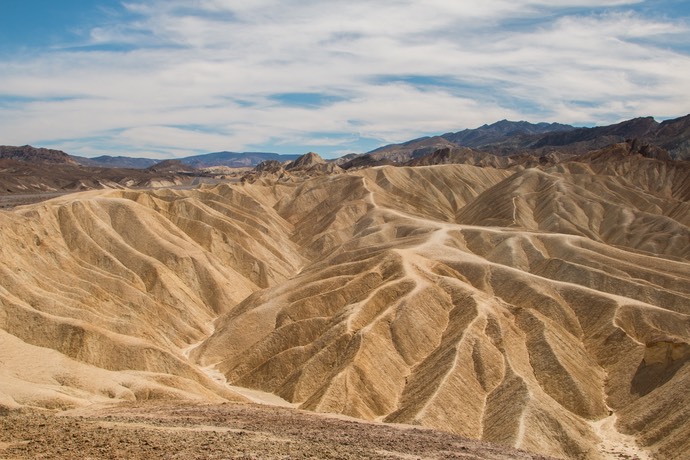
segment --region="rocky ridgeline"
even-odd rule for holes
[[[29,145],[24,146],[0,146],[0,159],[8,159],[26,162],[36,162],[56,164],[78,165],[66,152],[50,149],[33,147]]]

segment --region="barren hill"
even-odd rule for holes
[[[636,153],[530,169],[501,169],[453,164],[413,167],[382,167],[284,182],[267,180],[184,191],[100,191],[68,196],[0,215],[0,405],[66,408],[97,402],[169,398],[209,401],[241,400],[242,387],[270,393],[302,409],[348,415],[368,420],[415,424],[561,458],[606,458],[614,453],[652,458],[679,458],[690,449],[690,239],[690,165],[640,156]]]

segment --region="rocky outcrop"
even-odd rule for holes
[[[290,163],[286,166],[286,170],[306,170],[314,167],[320,165],[326,164],[326,161],[318,154],[313,152],[309,152]]]

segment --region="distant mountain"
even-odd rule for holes
[[[580,128],[567,132],[555,132],[546,134],[528,146],[529,150],[545,152],[557,150],[559,151],[579,154],[635,139],[645,144],[665,150],[672,159],[683,160],[690,159],[690,115],[675,119],[667,120],[660,123],[651,117],[644,117],[628,120],[614,125],[590,128]]]
[[[263,161],[270,160],[276,160],[281,162],[297,160],[301,155],[286,155],[273,153],[257,152],[245,152],[241,153],[235,152],[223,151],[181,158],[180,161],[195,168],[201,168],[215,166],[244,167],[254,167]]]
[[[484,125],[475,129],[467,129],[454,133],[447,133],[441,136],[443,138],[457,145],[475,148],[480,148],[502,143],[509,139],[522,138],[549,133],[562,132],[568,132],[576,129],[573,126],[556,123],[540,123],[534,124],[524,121],[515,122],[506,120],[502,120],[490,125]]]
[[[122,168],[145,169],[157,164],[160,160],[156,160],[147,158],[138,158],[122,156],[109,156],[105,155],[100,157],[89,158],[77,156],[72,156],[73,159],[82,166],[113,168]]]
[[[452,149],[456,147],[467,147],[501,156],[510,155],[524,149],[524,145],[535,141],[535,137],[554,132],[565,132],[576,129],[573,126],[556,123],[540,123],[534,124],[524,121],[515,122],[503,120],[489,125],[484,125],[475,129],[467,129],[453,133],[448,133],[438,136],[417,138],[400,144],[392,144],[367,152],[375,160],[386,159],[395,162],[401,163],[423,157],[439,149]]]
[[[655,133],[653,140],[654,144],[668,151],[671,156],[676,159],[690,159],[690,115],[679,118],[665,121],[660,123]]]
[[[42,148],[36,148],[28,145],[22,146],[0,146],[0,159],[4,159],[20,161],[24,162],[41,163],[60,164],[77,165],[77,162],[65,152],[57,150]]]
[[[659,125],[652,117],[644,117],[642,118],[637,118],[608,126],[589,128],[580,128],[564,132],[551,132],[546,134],[538,140],[527,147],[533,149],[538,149],[544,147],[562,147],[583,144],[590,148],[600,148],[613,143],[635,138],[645,138],[654,134]]]
[[[240,153],[236,152],[223,151],[197,155],[176,159],[185,164],[197,169],[216,166],[241,167],[254,167],[263,161],[268,160],[274,160],[282,162],[293,161],[297,159],[300,155],[283,155],[274,153],[254,152],[244,152]],[[147,158],[138,158],[122,156],[102,156],[91,158],[72,156],[75,161],[83,166],[113,168],[124,168],[145,169],[155,165],[161,161]]]
[[[672,159],[690,159],[690,115],[676,119],[668,120],[660,123],[651,117],[642,117],[607,126],[588,128],[576,128],[572,126],[556,123],[540,123],[534,124],[523,121],[516,122],[504,120],[474,129],[467,129],[454,133],[447,133],[440,136],[419,138],[399,144],[391,144],[368,153],[377,160],[385,159],[398,163],[403,163],[429,154],[438,149],[445,148],[453,149],[459,147],[469,148],[501,157],[527,154],[542,158],[551,153],[580,155],[612,145],[635,139],[651,146],[664,149]]]

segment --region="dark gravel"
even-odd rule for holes
[[[545,459],[545,457],[493,445],[465,439],[449,434],[421,428],[364,422],[276,407],[247,404],[197,405],[171,402],[163,402],[120,405],[107,408],[92,408],[58,414],[25,410],[0,413],[0,459],[308,459],[363,459],[367,458],[388,459],[436,458],[441,459]]]

